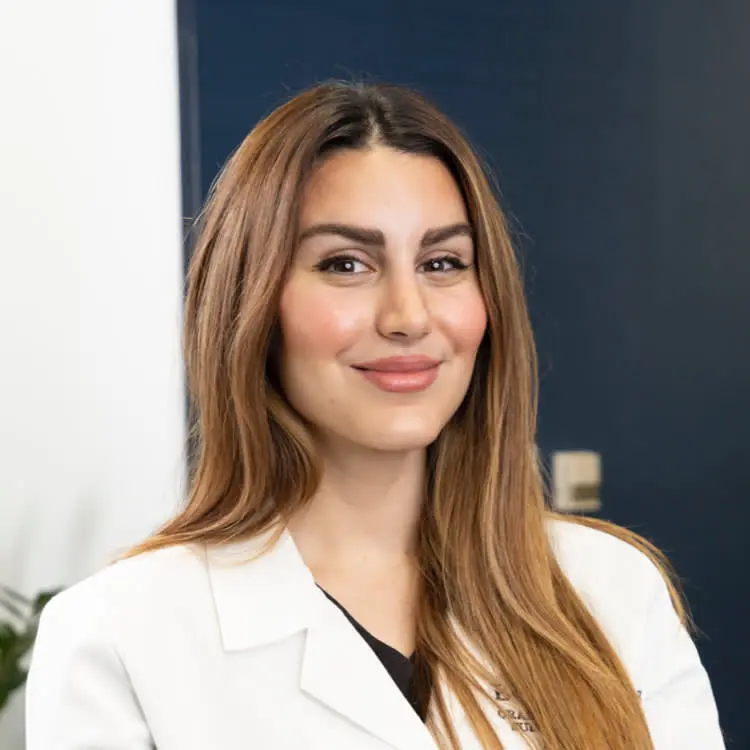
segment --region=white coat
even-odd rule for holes
[[[246,563],[263,540],[217,549],[167,548],[118,562],[55,597],[43,614],[27,686],[27,750],[312,750],[436,750],[436,743],[375,655],[339,609],[319,590],[287,532],[267,555]],[[662,579],[648,559],[629,545],[606,534],[563,521],[550,522],[550,536],[563,569],[613,644],[640,694],[656,750],[718,750],[724,746],[710,684],[691,639],[677,619]],[[525,748],[521,732],[513,731],[501,714],[511,706],[500,696],[484,704],[506,750]],[[481,750],[457,702],[451,709],[463,750]]]

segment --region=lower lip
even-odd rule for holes
[[[438,370],[438,365],[424,370],[405,372],[390,372],[370,370],[357,370],[363,377],[384,391],[398,393],[407,393],[423,391],[429,387],[437,378]]]

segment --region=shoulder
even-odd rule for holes
[[[115,642],[120,634],[159,619],[159,615],[184,606],[192,600],[200,599],[201,590],[209,591],[204,559],[205,553],[201,547],[176,546],[148,552],[115,562],[59,593],[47,604],[42,615],[42,626],[48,629],[53,626],[57,632],[97,633]]]
[[[579,522],[556,518],[549,521],[548,534],[559,565],[617,653],[639,693],[655,747],[716,749],[725,747],[709,679],[688,631],[675,609],[664,574],[644,551],[638,548],[638,537],[628,543],[628,532],[615,526],[597,522],[597,528],[588,527]]]
[[[673,611],[663,574],[650,557],[633,544],[613,533],[617,527],[611,527],[613,532],[587,526],[572,519],[553,518],[548,521],[548,533],[553,551],[560,567],[584,603],[595,618],[620,656],[627,661],[635,656],[634,651],[641,646],[646,635],[645,631],[655,600],[659,606]]]
[[[548,535],[558,563],[574,585],[595,586],[602,582],[612,582],[613,576],[623,583],[631,580],[634,585],[653,584],[662,579],[661,573],[650,557],[633,544],[615,534],[616,526],[602,523],[602,528],[593,528],[573,518],[552,517],[547,523]]]

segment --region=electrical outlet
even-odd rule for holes
[[[552,454],[552,498],[553,508],[561,512],[584,513],[598,511],[601,507],[600,491],[601,483],[601,455],[595,452],[585,451],[560,451]]]

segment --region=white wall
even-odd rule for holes
[[[70,584],[100,567],[125,547],[147,534],[180,503],[184,489],[184,393],[179,345],[182,293],[177,42],[174,0],[0,0],[0,580],[31,594],[44,587]],[[22,747],[20,697],[0,723],[0,746],[5,750]]]

